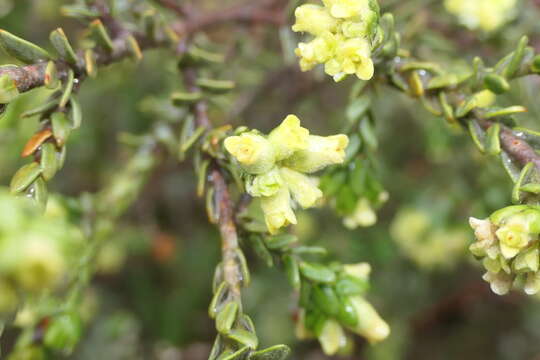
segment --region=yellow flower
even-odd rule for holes
[[[298,32],[307,32],[314,35],[320,35],[326,32],[331,32],[335,31],[338,24],[337,19],[330,15],[330,14],[324,7],[312,4],[305,4],[298,7],[295,12],[296,21],[292,28],[293,31]]]
[[[268,229],[271,234],[275,234],[280,228],[288,225],[297,223],[296,217],[291,207],[291,203],[290,194],[288,188],[283,185],[276,194],[268,197],[261,197],[261,207],[265,217],[265,221]]]
[[[335,320],[329,319],[324,324],[320,334],[318,337],[320,343],[323,350],[326,355],[332,355],[336,354],[339,350],[347,344],[347,339],[344,331],[341,325]]]
[[[337,18],[346,18],[357,17],[362,15],[371,11],[368,0],[323,0],[323,2],[330,11],[331,15]]]
[[[358,226],[367,227],[371,226],[375,224],[377,220],[377,216],[370,203],[367,198],[361,198],[357,203],[356,207],[354,211],[351,215],[345,217],[343,221],[344,225],[349,229],[354,229],[358,227]]]
[[[23,288],[33,291],[37,291],[57,285],[63,274],[65,269],[65,261],[56,244],[43,238],[36,238],[27,241],[21,250],[21,257],[19,258],[15,275],[17,281]]]
[[[374,66],[370,57],[371,53],[369,42],[363,38],[354,38],[352,39],[344,40],[340,41],[335,53],[335,56],[325,64],[325,72],[329,75],[333,76],[335,81],[339,81],[347,75],[354,74],[359,78],[363,80],[368,80],[372,78],[374,73]]]
[[[354,296],[349,299],[358,316],[358,324],[353,328],[351,328],[352,331],[366,338],[371,343],[379,342],[385,339],[390,333],[390,329],[388,325],[379,315],[370,303],[360,296]]]
[[[295,200],[304,208],[308,208],[314,206],[317,200],[319,200],[323,195],[322,191],[315,185],[315,180],[305,175],[293,170],[284,167],[280,169],[281,176],[291,192]]]
[[[309,130],[300,126],[300,121],[298,117],[294,115],[288,115],[278,127],[277,127],[269,134],[268,139],[274,147],[277,162],[289,157],[296,151],[306,149],[308,145]]]
[[[473,1],[467,0],[445,0],[444,4],[447,10],[458,17],[461,23],[470,28],[475,29],[479,28],[485,31],[491,31],[495,30],[511,19],[515,14],[516,0],[477,0]]]
[[[224,146],[229,153],[236,158],[236,159],[246,171],[252,174],[261,174],[267,172],[274,166],[275,156],[271,143],[263,136],[251,133],[245,133],[239,136],[232,136],[225,139]]]
[[[355,277],[362,280],[368,280],[369,276],[371,272],[371,268],[370,264],[369,264],[365,262],[361,263],[344,265],[343,268],[344,272],[348,275]]]
[[[295,51],[296,55],[300,58],[300,66],[302,71],[308,71],[318,64],[328,61],[334,55],[334,49],[337,44],[336,38],[332,34],[328,33],[323,36],[317,37],[312,41],[305,43],[299,43],[298,47]]]
[[[348,144],[348,136],[341,134],[326,137],[310,135],[308,139],[308,145],[307,149],[295,152],[292,156],[284,161],[284,165],[294,170],[304,173],[313,173],[327,166],[335,164],[339,164],[343,162],[345,158],[345,149]]]
[[[520,250],[526,247],[532,239],[531,235],[529,233],[528,223],[519,217],[512,217],[510,220],[496,231],[496,235],[499,240],[500,248],[502,254],[506,259],[512,258],[518,254]]]
[[[277,168],[274,168],[268,172],[254,177],[252,181],[247,183],[246,188],[247,192],[254,197],[269,196],[275,195],[283,185],[283,181]]]

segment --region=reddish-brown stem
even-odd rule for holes
[[[522,166],[524,166],[531,161],[540,172],[540,156],[529,143],[515,135],[512,130],[502,125],[500,133],[501,148],[509,154],[511,158],[518,162]],[[487,129],[493,125],[493,122],[482,120],[484,121],[480,121],[482,128]]]

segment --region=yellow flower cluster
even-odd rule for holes
[[[467,250],[467,246],[469,241],[469,235],[465,228],[447,227],[441,228],[432,226],[433,222],[433,213],[430,213],[428,209],[416,208],[404,208],[399,210],[391,225],[390,230],[392,237],[402,252],[419,266],[430,269],[439,268],[450,268],[462,259]]]
[[[49,201],[47,214],[42,215],[30,199],[13,197],[7,190],[0,188],[0,211],[3,215],[0,225],[0,315],[14,311],[21,301],[32,295],[38,295],[45,291],[52,290],[66,279],[69,270],[75,259],[74,255],[79,253],[83,243],[83,234],[67,221],[67,215],[61,206],[53,199]]]
[[[343,162],[349,138],[345,135],[337,135],[324,137],[311,135],[307,129],[301,127],[299,119],[293,115],[288,115],[283,122],[266,136],[255,131],[246,132],[239,135],[226,138],[224,142],[225,149],[232,155],[247,174],[246,179],[246,190],[250,195],[261,199],[261,206],[265,216],[265,222],[270,233],[276,233],[280,228],[297,222],[291,197],[303,208],[311,208],[322,195],[321,190],[317,187],[316,180],[306,175],[320,170],[327,166]]]
[[[291,29],[296,32],[306,32],[314,36],[311,41],[299,43],[295,53],[300,57],[300,64],[302,71],[307,71],[319,64],[324,64],[325,72],[333,77],[335,81],[340,81],[348,75],[354,74],[362,80],[370,80],[374,73],[374,66],[371,57],[371,43],[370,38],[378,21],[379,13],[378,5],[375,0],[323,0],[324,6],[312,4],[305,4],[298,7],[295,12],[296,22]]]
[[[470,251],[477,257],[482,259],[482,263],[487,272],[483,278],[491,284],[492,290],[499,295],[506,294],[514,283],[521,286],[526,294],[534,294],[540,291],[540,252],[538,246],[538,240],[540,232],[540,210],[539,206],[518,205],[507,207],[497,211],[488,218],[483,220],[471,218],[470,225],[474,230],[477,241],[470,246]]]
[[[471,29],[481,29],[488,32],[495,30],[512,18],[515,13],[516,0],[445,0],[444,4],[447,10],[458,17],[460,22]]]

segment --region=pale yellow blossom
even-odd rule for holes
[[[282,186],[275,195],[267,197],[261,197],[261,207],[263,211],[268,230],[271,234],[275,234],[281,228],[290,224],[296,224],[297,222],[296,217],[292,209],[291,204],[290,193],[287,187]]]
[[[270,142],[263,136],[251,133],[245,133],[238,136],[232,136],[225,139],[224,144],[225,148],[241,165],[247,172],[254,174],[261,174],[267,172],[274,166],[275,156],[273,148]]]

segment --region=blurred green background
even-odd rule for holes
[[[397,359],[540,359],[540,297],[527,297],[516,293],[503,297],[493,295],[481,277],[481,271],[466,250],[473,237],[467,225],[468,216],[484,217],[494,210],[509,204],[511,184],[497,160],[480,156],[467,136],[426,112],[418,103],[384,86],[376,87],[374,108],[380,145],[376,158],[376,174],[391,196],[379,212],[376,226],[349,231],[329,208],[303,212],[294,230],[305,243],[327,246],[333,257],[344,262],[368,261],[374,267],[370,300],[393,328],[389,339],[373,347],[357,338],[357,351],[350,359],[392,360]],[[129,213],[125,215],[98,258],[100,269],[87,296],[92,319],[72,359],[189,359],[206,359],[215,334],[214,325],[205,313],[211,296],[211,277],[220,255],[219,235],[206,219],[204,202],[195,196],[195,182],[190,161],[179,164],[172,158],[160,166]],[[268,131],[287,114],[296,113],[307,127],[320,134],[333,134],[343,125],[351,79],[337,85],[319,72],[301,74],[291,53],[290,40],[295,41],[287,29],[227,26],[208,33],[208,41],[230,58],[220,77],[236,80],[238,91],[211,104],[211,118],[216,124],[232,122]],[[101,70],[97,79],[86,79],[79,96],[84,112],[83,127],[71,136],[66,166],[50,185],[53,191],[69,197],[97,191],[126,159],[127,149],[118,142],[118,133],[144,134],[158,120],[176,115],[167,100],[169,92],[182,87],[176,69],[176,59],[164,51],[150,51],[139,65],[126,61]],[[491,65],[514,47],[521,35],[528,34],[534,47],[540,49],[540,8],[534,0],[517,2],[515,18],[491,33],[464,28],[439,0],[380,0],[383,10],[392,12],[403,35],[403,46],[421,58],[439,61],[449,67],[464,67],[477,55]],[[252,316],[264,346],[282,342],[293,346],[292,359],[325,359],[316,342],[297,342],[292,317],[296,302],[281,270],[267,267],[246,247],[254,282],[244,295],[245,311]],[[75,43],[83,28],[77,21],[60,17],[59,6],[70,2],[57,0],[0,0],[0,27],[45,47],[49,32],[60,25]],[[18,155],[27,140],[37,128],[37,119],[21,119],[19,114],[44,100],[48,91],[36,89],[20,97],[0,119],[0,185],[7,186],[14,171],[25,162]],[[504,105],[523,104],[530,110],[520,121],[539,131],[538,78],[526,78],[501,99]],[[219,9],[236,1],[196,0],[197,7]],[[2,340],[9,349],[18,332],[13,327]],[[15,62],[4,54],[0,54],[0,64]],[[118,6],[133,6],[135,0],[123,0]]]

